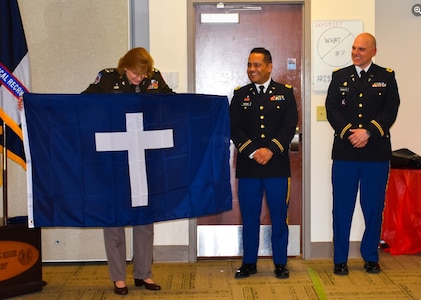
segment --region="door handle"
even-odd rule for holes
[[[299,145],[301,142],[302,135],[298,126],[297,125],[296,130],[294,136],[291,141],[290,146],[290,150],[293,152],[298,152],[299,150]]]

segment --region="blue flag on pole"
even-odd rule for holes
[[[230,182],[229,151],[230,132],[229,127],[229,106],[227,97],[189,94],[110,94],[48,95],[25,93],[24,98],[24,114],[23,125],[28,180],[28,217],[30,226],[41,227],[66,226],[75,227],[99,227],[137,225],[167,220],[195,217],[217,213],[231,209],[232,201]]]
[[[24,31],[17,0],[0,0],[0,26],[1,30],[0,41],[0,118],[2,123],[5,122],[7,126],[6,138],[8,152],[7,153],[8,157],[16,162],[25,168],[25,159],[22,140],[21,119],[20,113],[17,107],[17,98],[23,95],[30,87],[30,71],[27,44],[25,38]],[[0,139],[1,143],[1,147],[3,147],[3,139]]]

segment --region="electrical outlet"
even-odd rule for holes
[[[316,120],[319,121],[327,121],[327,115],[325,106],[317,106],[316,109]]]

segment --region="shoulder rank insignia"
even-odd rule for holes
[[[336,72],[341,69],[339,68],[337,68],[332,71],[334,72]]]
[[[290,89],[293,87],[289,84],[285,84],[285,87],[289,89]]]
[[[386,71],[391,73],[392,71],[393,73],[393,69],[389,68],[386,68]]]

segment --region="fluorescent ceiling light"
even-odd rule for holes
[[[200,17],[201,19],[201,23],[239,23],[239,14],[237,13],[202,13]]]

